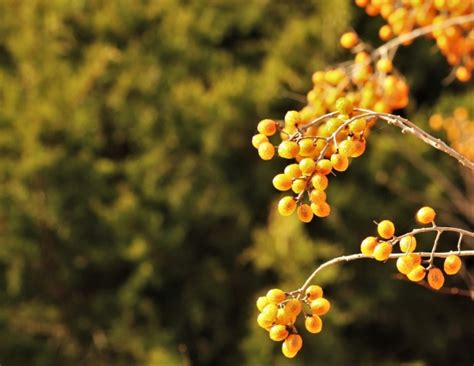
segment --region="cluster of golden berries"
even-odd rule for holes
[[[447,137],[452,147],[460,153],[467,157],[469,160],[474,161],[474,120],[470,119],[468,110],[463,107],[459,107],[454,110],[452,117],[443,118],[441,114],[433,114],[429,120],[429,124],[432,129],[438,131],[442,129],[446,130]]]
[[[370,128],[374,121],[363,118],[358,118],[353,105],[347,98],[339,98],[336,102],[337,111],[332,118],[328,117],[316,123],[307,123],[299,111],[290,111],[285,115],[284,124],[280,125],[277,121],[267,119],[260,121],[257,127],[259,133],[253,136],[252,142],[262,160],[271,160],[276,154],[285,159],[296,159],[295,163],[288,164],[282,173],[276,175],[273,179],[273,186],[280,191],[293,191],[294,195],[283,197],[278,204],[278,212],[285,217],[296,211],[299,219],[303,222],[310,222],[314,216],[325,217],[330,214],[331,209],[326,200],[326,195],[325,191],[329,182],[328,175],[334,171],[343,172],[348,168],[351,159],[361,156],[365,152],[366,146],[366,138]],[[276,135],[279,130],[281,141],[276,147],[270,142],[269,137]]]
[[[397,1],[393,0],[354,0],[357,5],[364,8],[369,16],[375,16],[380,15],[388,22],[379,29],[379,37],[384,41],[388,41],[393,37],[408,33],[419,27],[424,27],[432,25],[435,29],[427,36],[435,38],[437,46],[450,64],[456,67],[455,72],[459,81],[466,82],[471,78],[471,71],[474,66],[474,32],[472,28],[472,22],[459,25],[453,25],[445,28],[435,27],[452,18],[472,13],[472,2],[460,0],[437,0],[429,2],[418,0]],[[411,43],[413,39],[408,39],[402,44],[407,45]]]
[[[414,253],[417,243],[415,235],[406,234],[396,237],[394,224],[389,220],[384,220],[377,224],[377,230],[379,237],[370,236],[364,239],[361,244],[361,252],[365,255],[372,256],[379,261],[384,261],[388,259],[392,253],[393,246],[398,243],[400,247],[400,251],[405,254],[397,259],[396,266],[399,272],[407,276],[408,279],[415,282],[423,280],[428,272],[428,284],[434,289],[438,290],[444,285],[444,277],[443,272],[430,261],[428,267],[423,266],[421,255]],[[447,275],[453,275],[459,272],[462,264],[461,260],[458,255],[452,254],[445,258],[443,267],[444,271]],[[431,207],[422,207],[416,214],[417,221],[422,224],[433,224],[436,213]]]
[[[258,297],[256,304],[260,313],[257,318],[258,325],[268,331],[270,339],[274,341],[283,341],[282,346],[282,352],[287,358],[294,358],[302,347],[303,343],[302,337],[298,334],[295,323],[299,315],[304,312],[304,325],[307,331],[314,334],[321,332],[323,324],[321,317],[327,313],[330,309],[330,302],[323,297],[323,291],[321,287],[316,285],[311,285],[306,289],[304,298],[300,299],[279,289],[270,289],[265,296]],[[305,306],[308,311],[304,311]]]

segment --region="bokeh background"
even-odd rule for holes
[[[400,231],[409,231],[414,225],[414,212],[427,202],[437,210],[440,222],[472,229],[472,174],[462,172],[456,161],[389,126],[376,126],[369,140],[367,153],[331,182],[327,197],[333,208],[332,216],[303,225],[295,219],[276,216],[274,206],[279,194],[272,188],[271,179],[283,166],[281,161],[262,162],[249,142],[259,120],[268,117],[281,118],[287,110],[302,108],[313,72],[352,57],[338,46],[339,35],[352,28],[377,47],[381,18],[369,18],[349,0],[248,0],[114,0],[0,0],[0,364],[9,365],[471,365],[474,360],[474,303],[469,297],[443,295],[394,278],[394,263],[355,262],[323,271],[318,279],[333,306],[321,335],[304,335],[305,346],[296,359],[287,360],[256,322],[255,299],[272,287],[296,290],[317,264],[339,254],[357,252],[361,240],[376,231],[372,220],[392,218]],[[451,113],[457,105],[473,110],[473,84],[442,83],[451,70],[430,40],[420,40],[399,50],[395,62],[412,86],[409,108],[399,112],[428,129],[428,116],[434,112]],[[465,289],[472,275],[472,261],[466,260],[463,275],[447,279],[447,285]],[[462,196],[468,210],[453,202],[451,183]],[[457,238],[445,236],[439,245],[446,250],[453,248]]]

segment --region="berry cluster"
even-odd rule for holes
[[[314,334],[321,332],[323,324],[321,317],[327,313],[330,309],[330,302],[323,297],[323,291],[321,287],[316,285],[312,285],[307,288],[303,299],[278,289],[270,289],[265,296],[258,297],[256,304],[260,313],[257,318],[258,325],[269,332],[269,337],[275,341],[283,341],[282,346],[282,352],[287,358],[294,358],[302,347],[303,343],[302,337],[298,333],[295,324],[298,316],[303,312],[305,317],[304,324],[307,331]],[[308,312],[302,311],[305,306]]]
[[[417,243],[415,235],[406,234],[396,237],[394,224],[389,220],[384,220],[377,224],[378,237],[369,236],[362,241],[360,249],[363,254],[368,256],[372,256],[379,261],[384,261],[388,259],[392,253],[393,246],[398,243],[400,247],[400,251],[405,254],[397,259],[396,266],[399,272],[407,276],[408,279],[415,282],[423,280],[428,272],[428,284],[434,289],[438,290],[444,285],[444,276],[442,271],[433,265],[433,256],[428,261],[428,265],[426,268],[422,262],[422,257],[418,254],[414,253]],[[459,272],[462,263],[458,255],[452,254],[445,258],[443,267],[446,274],[453,275]],[[434,224],[436,213],[431,207],[422,207],[416,214],[417,221],[422,224]]]
[[[434,37],[438,47],[447,60],[449,64],[455,66],[455,74],[459,81],[466,82],[471,78],[471,71],[474,65],[474,32],[472,28],[472,22],[461,25],[453,25],[446,28],[438,26],[455,17],[466,15],[472,13],[472,2],[457,0],[439,0],[427,2],[420,0],[408,0],[404,1],[388,0],[354,0],[358,6],[365,8],[367,14],[371,16],[380,15],[388,22],[379,29],[379,37],[384,41],[388,41],[393,37],[412,32],[415,28],[433,26],[433,31],[428,33],[428,37]],[[402,44],[409,45],[414,39],[409,38]]]
[[[467,109],[463,107],[458,107],[453,111],[453,116],[444,118],[439,114],[432,115],[429,120],[429,124],[432,129],[438,131],[443,128],[446,131],[447,137],[452,147],[472,161],[474,161],[474,121],[469,118],[469,113]]]

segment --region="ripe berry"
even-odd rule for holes
[[[286,299],[286,293],[279,289],[272,289],[268,291],[266,295],[267,298],[269,303],[274,304],[278,304]]]
[[[257,149],[259,148],[260,144],[264,142],[268,142],[268,137],[262,134],[257,134],[252,137],[252,145]]]
[[[428,224],[433,222],[436,215],[436,212],[431,207],[425,206],[418,210],[416,217],[417,221],[421,223],[422,224]]]
[[[261,296],[257,299],[256,304],[256,305],[259,311],[263,311],[264,307],[268,304],[268,300],[266,296]]]
[[[320,190],[314,189],[310,191],[310,201],[313,203],[319,204],[326,201],[327,196],[325,192]]]
[[[258,149],[258,153],[261,159],[264,160],[271,160],[273,157],[275,153],[275,149],[273,145],[269,142],[263,142],[259,144]]]
[[[293,197],[287,196],[281,199],[278,204],[278,212],[283,216],[288,216],[292,214],[296,209],[297,204]]]
[[[284,172],[287,175],[291,178],[293,179],[301,177],[302,173],[300,169],[298,164],[294,163],[295,164],[291,164],[285,167]]]
[[[304,175],[308,175],[312,174],[315,169],[316,165],[316,164],[312,158],[304,158],[299,162],[299,166],[301,171]]]
[[[297,111],[291,110],[293,111],[288,111],[285,115],[284,120],[286,125],[291,126],[293,126],[301,122],[301,116],[299,112]]]
[[[284,325],[275,325],[271,327],[269,334],[270,338],[275,341],[281,341],[287,338],[289,332],[288,331]]]
[[[363,240],[360,247],[361,251],[364,255],[371,256],[373,255],[374,250],[378,243],[377,238],[373,237],[374,236],[369,236]]]
[[[292,181],[290,177],[288,175],[284,174],[279,174],[274,177],[272,182],[274,187],[279,190],[282,191],[286,191],[290,189],[292,185]]]
[[[303,222],[307,223],[311,221],[313,217],[313,213],[310,206],[307,204],[301,204],[297,209],[297,215],[299,219]]]
[[[462,82],[466,82],[470,80],[471,76],[471,71],[465,67],[463,66],[459,66],[456,70],[455,74],[457,79]]]
[[[320,317],[316,315],[312,315],[305,318],[305,328],[306,328],[308,332],[315,334],[321,332],[323,323]]]
[[[294,193],[295,192],[297,194],[303,191],[306,187],[307,182],[303,179],[298,179],[294,180],[291,187]]]
[[[274,120],[268,119],[264,119],[258,123],[257,128],[258,132],[262,134],[267,136],[271,136],[274,135],[277,130],[277,126],[278,124]]]
[[[321,159],[323,160],[318,161],[316,165],[316,169],[320,174],[327,175],[331,172],[332,168],[332,164],[331,164],[330,160],[326,159]]]
[[[328,184],[328,178],[324,175],[320,173],[315,173],[317,174],[314,174],[311,180],[313,187],[318,190],[323,191],[327,188]]]
[[[292,358],[295,357],[298,352],[299,351],[294,350],[290,351],[288,348],[287,344],[284,341],[282,344],[282,352],[284,356],[288,358]]]
[[[349,124],[349,130],[355,134],[358,135],[365,131],[367,124],[366,119],[362,118],[360,118]]]
[[[290,159],[291,159],[295,158],[299,151],[299,145],[294,141],[290,141],[286,140],[281,142],[278,147],[278,155],[283,158]]]
[[[312,203],[311,205],[311,209],[314,214],[315,215],[319,217],[326,217],[330,215],[331,209],[330,205],[326,202],[321,202],[317,203]]]
[[[294,323],[294,317],[286,311],[285,307],[283,308],[279,308],[278,311],[276,319],[276,322],[277,324],[286,325]]]
[[[276,303],[268,303],[263,309],[261,313],[261,314],[265,315],[268,319],[275,320],[277,315],[278,309],[278,305],[277,307]]]
[[[426,269],[421,265],[416,265],[407,275],[408,279],[415,282],[420,281],[425,277],[426,273]]]
[[[285,311],[292,316],[298,316],[300,313],[302,309],[302,305],[300,301],[296,299],[290,299],[285,305]]]
[[[458,255],[450,255],[445,259],[443,268],[444,268],[445,273],[449,275],[453,275],[459,272],[460,268],[461,270],[462,262]]]
[[[346,33],[345,33],[341,36],[340,41],[341,46],[348,49],[353,48],[358,42],[358,37],[356,33],[354,32],[348,32]]]
[[[396,262],[396,266],[399,272],[406,275],[417,265],[421,264],[421,258],[411,255],[413,254],[409,254],[398,258]]]
[[[353,105],[349,99],[347,98],[338,98],[336,102],[336,109],[340,114],[347,115],[351,115],[351,114],[353,111]]]
[[[381,59],[377,62],[376,66],[377,70],[384,73],[389,73],[392,71],[393,67],[393,66],[392,62],[388,59]]]
[[[354,142],[350,139],[348,139],[341,141],[338,145],[338,152],[342,155],[347,157],[351,157],[354,154],[355,150]]]
[[[444,282],[444,276],[441,270],[437,268],[431,268],[428,273],[428,282],[431,287],[436,290],[438,290],[443,286]]]
[[[386,242],[382,242],[378,244],[377,244],[374,250],[373,254],[374,258],[378,261],[384,261],[388,259],[392,251],[392,246],[390,243]]]
[[[291,334],[286,338],[284,343],[285,343],[288,350],[288,351],[292,352],[296,351],[297,352],[302,348],[303,342],[301,336],[297,334]]]
[[[306,295],[307,299],[311,301],[322,297],[323,295],[323,291],[321,287],[316,285],[312,285],[308,287],[306,291]]]
[[[268,328],[272,326],[274,320],[269,317],[265,314],[262,313],[258,315],[257,320],[257,324],[261,327],[267,330],[268,330]]]
[[[311,305],[312,313],[319,316],[325,315],[330,309],[330,302],[326,299],[322,297],[316,299],[311,302]]]
[[[399,244],[400,246],[400,250],[405,253],[410,253],[414,251],[416,247],[417,242],[415,237],[411,235],[404,237],[400,240]]]
[[[385,239],[389,239],[392,238],[395,232],[395,228],[393,223],[389,220],[383,220],[378,224],[377,229],[378,233],[381,237]]]
[[[347,170],[347,169],[349,165],[349,161],[347,157],[338,153],[334,153],[336,154],[332,154],[330,159],[332,166],[336,171],[340,171],[341,172]]]

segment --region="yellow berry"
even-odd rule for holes
[[[363,240],[360,247],[361,251],[361,253],[367,256],[372,256],[374,252],[374,250],[378,243],[377,238],[373,237],[374,236],[369,236]]]
[[[344,97],[342,98],[337,99],[336,104],[336,109],[340,114],[345,115],[351,115],[351,114],[353,111],[353,105],[349,99]]]
[[[356,33],[354,32],[348,32],[346,33],[345,33],[341,36],[340,41],[341,46],[348,49],[353,48],[358,42],[358,37]]]
[[[338,152],[342,155],[347,157],[351,157],[354,154],[355,150],[354,142],[350,139],[348,139],[341,141],[338,145]]]
[[[377,62],[376,66],[377,70],[384,73],[390,73],[393,69],[393,65],[390,59],[381,59]]]
[[[284,172],[287,175],[291,178],[294,179],[301,177],[302,173],[299,167],[299,164],[293,163],[295,164],[291,164],[285,167]]]
[[[313,217],[313,213],[310,206],[307,204],[301,204],[297,209],[297,215],[299,219],[303,222],[307,223],[311,221]]]
[[[297,334],[291,334],[285,339],[284,344],[286,344],[288,351],[292,352],[296,351],[297,352],[302,348],[303,342],[301,336]]]
[[[327,197],[325,192],[320,190],[314,189],[313,189],[310,194],[310,201],[313,203],[318,204],[326,201],[326,197]]]
[[[264,119],[258,123],[257,128],[258,132],[262,134],[267,136],[271,136],[274,135],[277,130],[277,126],[278,124],[274,120],[268,119]]]
[[[417,221],[421,223],[422,224],[428,224],[433,222],[436,215],[436,212],[431,207],[425,206],[418,210],[416,217]]]
[[[471,76],[471,71],[467,68],[463,66],[460,66],[456,69],[455,74],[457,79],[462,82],[466,82],[470,80]]]
[[[288,111],[285,115],[284,120],[286,125],[291,126],[293,126],[301,122],[301,116],[299,112],[297,111],[291,110],[293,111]]]
[[[445,259],[444,264],[444,269],[445,273],[449,275],[453,275],[459,272],[460,268],[461,270],[462,262],[458,255],[450,255]]]
[[[420,263],[416,263],[416,260],[413,256],[409,255],[404,255],[406,256],[399,257],[396,262],[396,266],[399,272],[406,275],[417,265],[420,264]],[[420,262],[421,262],[421,258],[420,257]]]
[[[316,164],[312,158],[304,158],[299,162],[299,166],[301,171],[304,175],[308,175],[312,174],[315,169],[316,165]]]
[[[267,292],[266,296],[270,304],[277,304],[285,300],[286,299],[286,295],[285,292],[279,289],[272,289]]]
[[[298,352],[298,350],[294,350],[290,351],[288,348],[287,344],[284,341],[282,344],[282,352],[285,357],[290,358],[294,358]]]
[[[259,148],[260,144],[264,142],[268,142],[268,137],[262,134],[257,134],[252,137],[252,145],[257,149]]]
[[[284,325],[274,325],[270,330],[269,334],[270,338],[274,341],[281,341],[287,338],[289,332],[288,331]]]
[[[328,184],[328,178],[324,175],[320,173],[315,173],[317,174],[314,174],[311,180],[311,182],[314,188],[318,190],[323,191],[327,188]]]
[[[278,307],[276,304],[276,303],[269,302],[268,304],[264,306],[263,311],[262,309],[261,314],[264,314],[268,319],[275,320],[278,312]]]
[[[293,316],[286,311],[285,307],[281,308],[279,308],[278,311],[276,319],[276,322],[277,324],[286,325],[294,323],[293,319],[295,319]]]
[[[300,301],[296,299],[290,299],[285,305],[285,311],[292,316],[298,316],[300,313],[302,309],[302,305]]]
[[[411,235],[404,237],[399,241],[401,251],[405,253],[409,253],[413,252],[416,248],[416,246],[417,242],[415,237]]]
[[[408,279],[415,282],[420,281],[425,277],[426,273],[426,269],[421,265],[416,265],[407,275]]]
[[[326,299],[322,297],[316,299],[311,302],[311,305],[312,313],[319,316],[325,315],[330,309],[330,302]]]
[[[392,252],[392,246],[390,243],[386,242],[381,242],[375,246],[373,254],[374,258],[378,261],[383,261],[387,260]]]
[[[318,216],[319,217],[326,217],[330,215],[331,209],[330,205],[326,202],[321,202],[317,203],[312,203],[311,205],[311,209],[314,215]]]
[[[316,163],[316,169],[320,174],[327,175],[331,172],[332,168],[332,165],[330,160],[326,159],[322,159]]]
[[[306,138],[301,140],[298,142],[300,148],[299,153],[302,156],[306,157],[310,156],[315,153],[316,147],[314,144],[312,139]]]
[[[268,330],[268,328],[272,326],[273,322],[273,319],[270,318],[265,314],[262,313],[258,315],[257,320],[258,325],[263,328],[267,330]]]
[[[360,156],[364,153],[366,148],[366,144],[364,139],[353,140],[353,149],[351,154],[350,157],[355,158]]]
[[[267,300],[266,296],[260,296],[257,300],[256,305],[259,311],[263,311],[264,307],[268,304],[268,298]]]
[[[444,282],[444,276],[441,270],[437,268],[431,268],[428,273],[428,283],[433,289],[438,290],[443,286]]]
[[[332,166],[336,171],[340,171],[341,172],[347,170],[347,169],[349,165],[349,160],[347,156],[342,155],[338,153],[334,153],[336,154],[332,154],[330,159]]]
[[[306,295],[307,299],[311,301],[322,297],[323,295],[323,290],[320,286],[314,285],[312,285],[308,287],[306,291]]]
[[[363,132],[364,132],[367,126],[367,122],[366,121],[364,118],[360,118],[349,124],[349,130],[355,134],[358,135]]]
[[[272,182],[274,187],[279,190],[282,191],[286,191],[290,189],[292,185],[292,182],[291,177],[285,174],[279,174],[274,177]]]
[[[314,315],[306,317],[305,322],[305,328],[306,328],[308,332],[315,334],[321,332],[323,323],[322,322],[321,318],[317,315]]]
[[[271,160],[273,157],[275,153],[275,149],[273,145],[269,142],[263,142],[259,144],[258,149],[258,153],[261,159],[264,160]]]
[[[294,180],[291,187],[294,193],[295,192],[297,194],[303,191],[306,187],[307,182],[303,179],[298,179]]]
[[[288,216],[292,214],[296,209],[297,204],[293,197],[287,196],[281,199],[278,204],[278,212],[283,216]]]
[[[378,224],[377,229],[378,233],[381,237],[385,239],[389,239],[392,238],[395,232],[395,228],[393,223],[389,220],[383,220]]]
[[[285,140],[280,143],[278,147],[278,155],[283,158],[290,159],[291,159],[295,158],[299,151],[299,146],[295,141]]]

